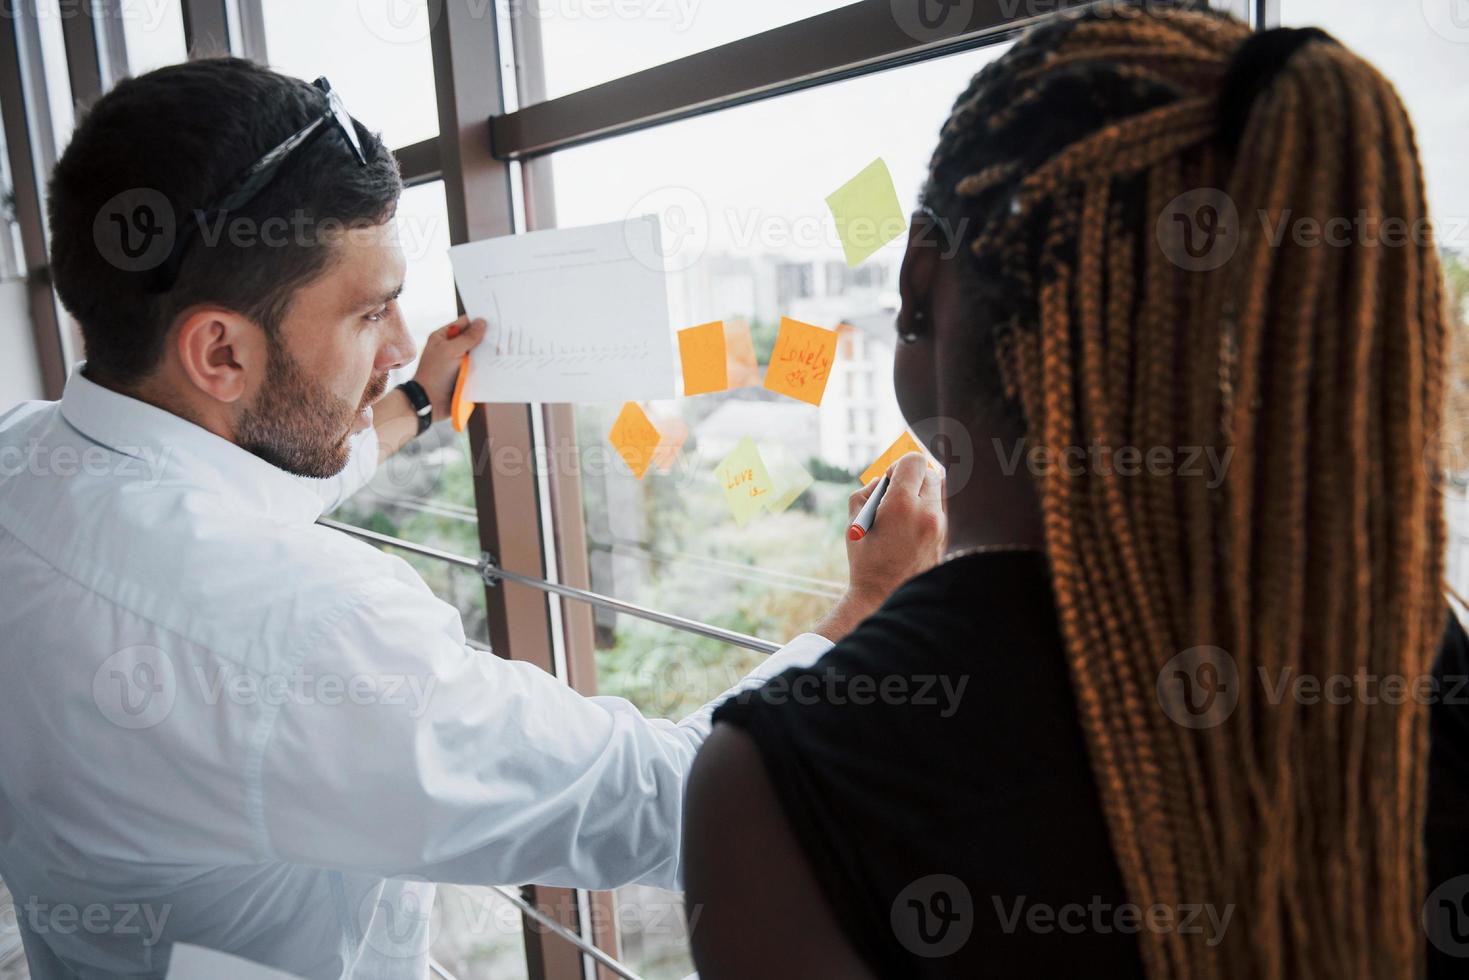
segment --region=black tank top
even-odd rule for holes
[[[746,730],[757,745],[771,784],[849,942],[879,976],[925,978],[1036,976],[1143,977],[1137,936],[1149,911],[1129,904],[1110,843],[1075,704],[1045,559],[1035,554],[1001,553],[959,558],[913,579],[815,666],[787,671],[762,688],[724,702],[713,717]],[[1435,670],[1437,695],[1430,710],[1431,742],[1424,925],[1430,978],[1469,976],[1469,639],[1451,615]],[[1191,928],[1207,940],[1229,927],[1224,909],[1174,909],[1170,928]]]

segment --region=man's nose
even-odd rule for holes
[[[398,317],[395,330],[381,352],[379,358],[379,367],[384,370],[394,370],[402,368],[413,361],[417,355],[417,347],[403,320]]]

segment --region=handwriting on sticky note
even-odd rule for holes
[[[641,480],[657,454],[661,440],[660,433],[637,403],[628,402],[622,408],[609,434],[609,440],[637,479]]]
[[[817,406],[821,404],[837,351],[838,333],[788,318],[782,318],[780,331],[767,369],[765,388]]]
[[[724,391],[730,386],[724,322],[718,321],[679,331],[678,341],[684,379],[684,395],[690,396]]]
[[[881,476],[887,471],[889,467],[903,456],[911,452],[926,453],[923,448],[906,430],[883,454],[879,459],[875,462],[860,476],[859,480],[864,486],[872,480]],[[930,460],[930,466],[934,465]]]
[[[833,215],[849,267],[857,266],[906,230],[907,223],[887,165],[880,157],[827,198],[827,203]]]
[[[775,490],[769,473],[753,439],[743,438],[716,468],[716,478],[723,489],[728,503],[738,525],[743,527],[764,508],[765,500]]]

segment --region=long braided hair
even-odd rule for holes
[[[1412,129],[1393,87],[1370,66],[1322,33],[1256,35],[1231,18],[1152,5],[1096,8],[1037,28],[975,78],[956,104],[934,156],[923,200],[969,248],[993,323],[979,352],[1034,446],[1165,448],[1212,447],[1229,465],[1221,483],[1195,472],[1120,474],[1118,466],[1053,472],[1038,479],[1046,543],[1071,674],[1115,853],[1132,903],[1180,910],[1208,903],[1231,915],[1222,943],[1179,929],[1140,932],[1149,978],[1411,977],[1420,971],[1427,712],[1420,702],[1390,703],[1354,686],[1343,704],[1279,693],[1294,678],[1426,677],[1447,609],[1441,593],[1444,518],[1423,454],[1440,423],[1445,342],[1444,300]],[[1181,719],[1165,695],[1170,660],[1220,696],[1203,720]],[[1336,218],[1354,222],[1351,241],[1323,245],[1277,228]],[[1395,242],[1393,218],[1421,233]],[[1224,253],[1199,249],[1206,230]]]

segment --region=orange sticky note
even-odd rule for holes
[[[911,452],[925,453],[923,448],[906,430],[889,448],[886,452],[861,475],[859,479],[864,486],[873,479],[884,475],[890,466],[903,456]]]
[[[760,370],[748,321],[742,318],[737,318],[725,322],[725,344],[727,356],[727,384],[728,388],[757,387],[761,384]]]
[[[463,432],[474,409],[474,403],[465,399],[466,384],[470,371],[470,356],[466,353],[462,359],[459,372],[451,402],[451,416],[453,428],[457,432]]]
[[[725,391],[729,386],[729,378],[724,325],[722,320],[678,331],[678,341],[684,379],[684,395],[689,396]]]
[[[745,436],[716,468],[716,476],[738,525],[742,527],[765,508],[775,489],[773,482],[753,439]]]
[[[653,464],[660,472],[667,473],[672,469],[677,459],[678,454],[690,435],[690,427],[680,418],[676,417],[658,418],[656,424],[662,435],[661,441],[654,455]]]
[[[817,406],[821,404],[837,350],[838,332],[817,327],[788,318],[782,318],[780,331],[771,356],[765,380],[765,388]]]
[[[660,433],[637,403],[628,402],[622,408],[609,434],[609,440],[637,479],[642,479],[656,455],[661,439]]]

